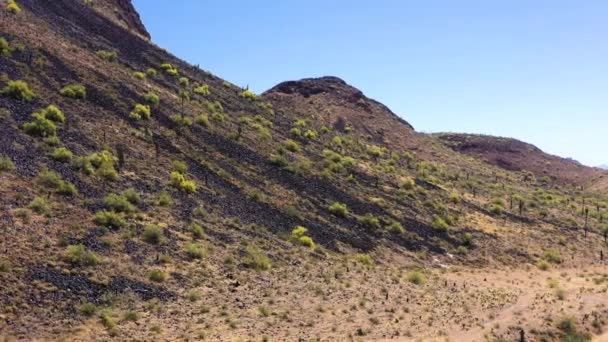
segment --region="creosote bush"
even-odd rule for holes
[[[331,214],[335,216],[345,218],[348,214],[349,213],[347,205],[342,203],[336,202],[334,202],[334,203],[330,205],[328,209]]]
[[[366,266],[372,266],[374,263],[374,261],[372,257],[368,254],[357,254],[356,256],[356,260],[362,264]]]
[[[12,97],[19,100],[27,101],[31,101],[34,99],[35,95],[26,82],[21,80],[10,80],[7,85],[2,89],[2,94]]]
[[[56,136],[57,123],[63,123],[65,120],[65,116],[59,108],[53,105],[49,105],[48,107],[40,111],[33,113],[32,116],[34,120],[23,125],[23,129],[26,133],[34,136],[43,137],[43,138]]]
[[[7,8],[6,6],[7,11],[13,14],[18,14],[20,13],[22,9],[21,8],[16,2],[15,0],[7,0]]]
[[[206,96],[210,95],[210,90],[208,85],[206,84],[204,84],[199,86],[194,89],[194,93],[204,96]]]
[[[8,42],[4,37],[0,37],[0,57],[6,57],[10,56],[10,47]]]
[[[117,52],[113,51],[100,50],[96,52],[97,56],[103,60],[110,62],[114,62],[117,61],[118,56]]]
[[[314,250],[316,246],[312,238],[306,235],[307,231],[309,230],[305,227],[301,226],[298,226],[292,231],[291,236],[291,241],[295,242],[301,245],[306,246]]]
[[[136,104],[134,108],[131,112],[129,116],[132,119],[138,121],[143,119],[148,121],[151,117],[151,110],[149,106],[147,105],[140,104]]]
[[[173,163],[173,170],[170,175],[171,179],[171,184],[177,189],[184,192],[189,193],[195,193],[197,190],[197,186],[196,182],[192,180],[188,180],[186,177],[187,169],[187,165],[182,162],[177,161]]]
[[[421,272],[417,271],[411,271],[407,273],[406,277],[408,281],[414,284],[419,285],[423,283],[424,283],[425,279],[424,275]]]
[[[199,245],[194,243],[190,243],[186,244],[186,255],[191,259],[201,259],[205,257],[206,253],[204,249]]]
[[[357,221],[363,225],[369,228],[378,228],[380,227],[380,223],[379,219],[372,214],[370,213],[365,214],[367,215],[359,216],[357,217]]]
[[[99,225],[106,228],[117,230],[126,226],[125,213],[119,213],[111,211],[103,211],[98,211],[95,215],[94,221]]]
[[[59,147],[61,148],[56,148],[51,154],[51,158],[57,161],[62,162],[68,162],[72,160],[73,154],[70,150],[65,147]]]
[[[150,225],[145,228],[145,229],[142,236],[143,240],[148,243],[156,245],[162,243],[164,239],[164,235],[163,230],[160,226],[154,225]]]
[[[60,94],[65,97],[76,99],[84,99],[86,96],[86,89],[83,85],[79,84],[72,84],[64,87],[60,90]]]
[[[165,281],[167,277],[166,273],[159,269],[152,269],[154,270],[150,271],[148,276],[151,281],[155,282],[160,283]]]
[[[38,196],[39,197],[36,197],[29,203],[28,208],[40,215],[48,216],[51,212],[51,209],[49,204],[46,198]]]
[[[15,169],[15,165],[9,157],[5,155],[0,155],[0,172],[11,171]]]
[[[245,256],[243,260],[243,264],[248,267],[257,271],[266,271],[271,269],[271,262],[269,258],[265,255],[263,253],[259,248],[253,245],[249,245],[245,250]]]
[[[160,99],[159,96],[154,93],[150,92],[151,93],[146,94],[145,98],[145,102],[149,104],[150,105],[157,105],[160,103]]]
[[[68,182],[63,180],[59,174],[53,171],[44,170],[39,173],[38,178],[38,183],[49,190],[53,190],[57,193],[61,195],[70,196],[76,195],[78,192],[74,184]]]
[[[84,245],[80,244],[81,245],[71,245],[67,247],[67,257],[70,263],[77,266],[96,266],[99,262],[99,257],[95,253],[90,251],[86,249]]]
[[[432,226],[435,230],[443,232],[447,231],[449,228],[449,226],[447,222],[442,218],[438,216],[437,215],[432,223]]]
[[[238,95],[241,97],[245,98],[249,100],[254,101],[257,99],[257,95],[250,90],[248,89],[247,89],[243,91]]]
[[[389,233],[396,234],[401,234],[405,233],[405,229],[404,228],[400,222],[394,220],[390,220],[388,224],[387,223],[386,228]]]
[[[204,231],[202,227],[198,224],[193,222],[194,223],[192,223],[188,225],[187,230],[191,233],[194,238],[199,239],[203,237],[204,235]]]

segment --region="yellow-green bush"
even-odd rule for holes
[[[27,101],[32,101],[35,95],[26,82],[21,80],[10,80],[7,85],[2,89],[2,94],[12,97],[16,99]]]

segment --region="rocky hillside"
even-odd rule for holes
[[[545,179],[529,175],[543,170],[497,145],[493,152],[512,160],[510,168],[447,143],[445,138],[416,133],[410,124],[342,80],[332,77],[285,82],[258,96],[187,63],[152,44],[136,12],[128,1],[33,0],[1,1],[0,38],[0,283],[0,340],[270,340],[376,340],[431,339],[478,340],[483,336],[512,341],[521,329],[539,339],[599,335],[607,318],[604,277],[598,257],[605,247],[608,194],[580,184],[587,171],[567,168],[567,176]],[[561,277],[565,293],[560,306],[546,298],[544,283],[548,277]],[[507,314],[514,306],[526,308],[526,319],[516,320]],[[593,275],[568,273],[594,263]],[[563,321],[572,325],[568,331],[560,328]],[[530,288],[535,297],[521,295]],[[586,305],[576,303],[584,295]]]

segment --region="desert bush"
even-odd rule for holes
[[[318,136],[317,132],[313,130],[309,129],[304,132],[303,137],[310,140],[316,140]]]
[[[414,189],[415,185],[415,183],[413,179],[409,178],[405,180],[404,180],[401,186],[404,190],[410,190]]]
[[[147,76],[151,77],[155,77],[157,76],[157,72],[156,69],[152,68],[148,68],[146,71]]]
[[[372,214],[370,213],[365,214],[367,215],[359,216],[357,217],[357,221],[361,224],[369,228],[378,228],[380,227],[380,223],[379,219]],[[341,217],[343,217],[347,214],[345,214]]]
[[[28,208],[40,215],[44,215],[46,216],[50,215],[51,211],[50,205],[45,197],[43,197],[37,196],[39,197],[35,197],[28,205]]]
[[[204,231],[202,227],[198,224],[193,222],[194,223],[189,224],[187,228],[188,231],[192,234],[194,238],[199,239],[203,237],[204,235]]]
[[[93,303],[88,302],[83,304],[82,304],[79,309],[80,313],[85,316],[90,317],[92,317],[98,310],[97,306]]]
[[[290,134],[294,136],[299,137],[303,134],[302,133],[301,129],[297,127],[294,127],[290,129]]]
[[[155,282],[160,283],[165,281],[167,277],[166,273],[159,269],[152,269],[154,270],[150,271],[148,276],[151,281]]]
[[[549,269],[550,268],[550,264],[545,260],[541,259],[539,260],[538,260],[536,264],[539,269],[545,271]]]
[[[119,213],[111,211],[100,211],[95,214],[94,222],[101,226],[112,229],[119,229],[125,227],[127,223],[126,222],[124,213]]]
[[[2,89],[2,94],[12,97],[19,100],[27,101],[31,101],[34,99],[35,95],[26,82],[21,80],[10,80],[7,85]]]
[[[449,228],[449,226],[445,219],[438,216],[436,216],[433,221],[432,224],[432,226],[435,230],[444,232],[448,230]]]
[[[154,93],[150,92],[145,96],[145,102],[149,104],[150,105],[158,105],[160,102],[159,96]]]
[[[161,63],[161,68],[168,74],[171,76],[176,76],[179,74],[178,70],[168,63],[163,63],[162,65]]]
[[[208,85],[206,84],[204,84],[199,86],[194,89],[194,93],[204,96],[206,96],[210,95],[210,90]]]
[[[201,259],[205,257],[206,253],[204,249],[200,246],[197,244],[193,243],[189,243],[187,244],[186,245],[186,255],[191,259]]]
[[[99,262],[99,257],[93,252],[86,249],[84,245],[80,244],[81,245],[71,245],[67,247],[67,257],[70,263],[74,265],[81,266],[96,266]]]
[[[103,60],[110,62],[114,62],[117,61],[118,56],[117,52],[113,51],[99,50],[96,52],[97,56]]]
[[[180,76],[179,81],[180,86],[184,87],[188,87],[190,83],[189,79],[186,77],[181,77]]]
[[[248,267],[257,271],[268,271],[271,267],[271,262],[269,258],[265,255],[263,253],[260,249],[253,245],[249,245],[245,250],[245,256],[243,260],[244,265]]]
[[[105,208],[111,211],[119,212],[128,214],[137,212],[138,211],[137,207],[126,198],[126,196],[122,195],[112,194],[108,194],[104,200],[104,204]]]
[[[142,237],[144,241],[150,244],[154,244],[154,245],[162,243],[164,239],[164,235],[163,230],[160,226],[154,225],[148,225],[145,229],[143,233]]]
[[[158,195],[157,203],[161,206],[169,206],[173,204],[173,200],[171,196],[168,192],[164,191],[161,191]]]
[[[121,193],[122,196],[128,200],[131,204],[136,205],[140,204],[141,202],[141,197],[139,193],[133,188],[129,188],[127,189]]]
[[[374,261],[372,257],[368,254],[357,254],[356,256],[356,260],[362,264],[366,266],[372,266],[374,263]]]
[[[7,11],[13,14],[18,14],[20,13],[22,9],[21,8],[16,2],[15,0],[7,0],[7,8],[6,6]]]
[[[176,114],[171,116],[171,119],[175,125],[179,128],[188,127],[192,125],[192,120],[188,117],[180,114]]]
[[[421,272],[417,271],[411,271],[407,273],[406,277],[408,281],[414,284],[419,285],[423,283],[424,283],[425,279],[424,275]]]
[[[269,162],[273,165],[280,167],[285,167],[289,164],[287,160],[283,155],[279,154],[274,154],[270,156]]]
[[[138,71],[133,73],[133,76],[140,80],[144,80],[146,78],[146,74],[143,72]]]
[[[298,244],[306,246],[314,250],[316,247],[315,243],[314,243],[313,239],[306,235],[308,231],[308,229],[302,226],[298,226],[292,231],[291,236],[291,240],[294,242],[298,243]]]
[[[287,151],[296,152],[300,151],[300,147],[298,143],[296,141],[289,139],[288,139],[283,142],[283,145]]]
[[[257,95],[250,90],[248,89],[247,89],[243,91],[238,95],[241,97],[245,98],[249,100],[254,101],[257,99]]]
[[[32,114],[34,120],[23,125],[23,129],[26,133],[34,136],[45,137],[52,137],[56,135],[56,130],[57,128],[54,122],[46,118],[44,114],[40,112],[37,112]]]
[[[11,51],[10,48],[8,41],[3,37],[0,37],[0,57],[7,57],[9,56]]]
[[[387,223],[386,228],[389,233],[396,234],[401,234],[405,233],[405,230],[401,223],[395,220],[390,220],[388,224]]]
[[[563,335],[560,341],[569,342],[580,342],[591,341],[592,337],[589,333],[579,331],[576,321],[574,317],[567,316],[559,320],[557,324],[557,328],[561,331]]]
[[[136,104],[134,108],[131,112],[129,116],[132,119],[138,121],[143,119],[148,120],[150,119],[151,115],[151,110],[149,106],[147,105],[140,104]]]
[[[196,182],[195,182],[191,180],[187,180],[184,174],[177,171],[174,171],[170,173],[171,179],[171,184],[177,189],[184,192],[188,193],[192,193],[196,192],[197,188]]]
[[[208,128],[210,127],[210,124],[208,115],[203,113],[203,114],[198,115],[195,119],[195,122],[203,127]]]
[[[9,157],[5,155],[0,155],[0,172],[11,171],[15,169],[15,165]]]
[[[562,262],[562,259],[560,254],[559,251],[558,251],[554,249],[550,249],[546,251],[545,250],[544,256],[545,260],[546,260],[551,263],[558,264]]]
[[[348,214],[349,213],[347,205],[342,203],[336,202],[335,202],[330,205],[328,209],[331,214],[335,216],[345,218]]]
[[[39,173],[38,178],[38,183],[48,189],[54,190],[56,193],[67,196],[72,196],[77,194],[77,189],[73,184],[63,180],[59,174],[53,171],[44,170]]]
[[[76,99],[84,99],[86,96],[86,89],[83,85],[79,84],[72,84],[64,87],[60,90],[60,94],[65,97]]]
[[[68,162],[72,160],[73,154],[70,150],[65,147],[59,147],[61,148],[56,148],[51,154],[51,158],[57,161],[62,162]]]

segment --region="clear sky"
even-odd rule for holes
[[[345,0],[179,0],[170,2],[157,0],[133,0],[155,42],[180,57],[238,85],[246,86],[259,93],[282,81],[328,75],[338,76],[361,90],[368,96],[384,103],[420,131],[429,132],[447,131],[481,133],[513,137],[535,144],[547,152],[576,159],[588,165],[608,164],[608,1],[600,0]]]

